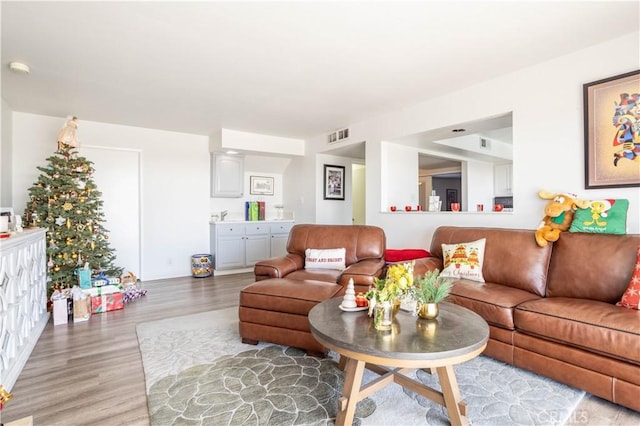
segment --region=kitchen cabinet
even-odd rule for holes
[[[243,196],[244,178],[244,158],[241,156],[217,154],[212,154],[211,159],[212,182],[211,183],[212,197],[216,197],[237,198]]]
[[[259,261],[270,257],[270,243],[269,224],[257,224],[251,223],[246,225],[245,248],[245,266],[252,266]]]
[[[213,226],[211,245],[214,258],[214,269],[226,269],[241,268],[245,266],[245,229],[244,225],[238,224],[228,224],[228,225]]]
[[[270,229],[270,257],[278,257],[285,256],[287,253],[286,247],[290,231],[293,226],[293,222],[286,223],[281,223],[271,224]]]
[[[210,239],[210,246],[214,261],[214,270],[228,270],[252,267],[256,262],[269,258],[286,254],[286,244],[293,222],[287,221],[261,221],[257,222],[211,222]]]
[[[508,164],[502,164],[494,166],[494,196],[499,196],[512,195],[512,164],[510,163]]]

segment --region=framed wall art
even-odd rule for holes
[[[345,200],[345,166],[328,165],[324,164],[324,200]]]
[[[274,195],[274,177],[250,176],[250,194],[255,195]]]
[[[583,85],[584,107],[585,169],[585,189],[624,187],[640,187],[640,70],[632,72],[588,83]]]

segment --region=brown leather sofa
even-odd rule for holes
[[[482,271],[486,283],[463,280],[455,281],[450,300],[481,315],[490,325],[490,339],[484,354],[585,391],[640,412],[640,311],[616,306],[629,283],[640,240],[640,235],[607,235],[564,232],[558,241],[543,248],[535,244],[534,231],[496,228],[471,228],[446,226],[438,228],[433,236],[430,248],[432,257],[416,261],[415,274],[420,275],[429,269],[443,268],[441,244],[469,242],[486,237],[485,254]]]
[[[290,231],[286,256],[259,261],[254,268],[256,282],[244,288],[240,293],[239,314],[239,330],[243,342],[253,344],[264,341],[292,346],[304,349],[311,354],[324,355],[327,351],[310,333],[307,315],[312,307],[325,300],[344,295],[349,279],[353,278],[356,292],[367,291],[374,279],[384,273],[386,238],[384,231],[379,227],[358,225],[331,225],[297,224]],[[306,248],[319,249],[344,248],[346,253],[344,270],[322,269],[305,269],[305,252]]]

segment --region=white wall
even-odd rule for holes
[[[1,122],[0,126],[1,130],[0,153],[0,207],[12,207],[12,193],[11,189],[12,173],[12,167],[11,163],[12,155],[11,132],[12,127],[11,122],[11,110],[8,104],[2,98],[1,103]]]
[[[78,133],[80,142],[96,146],[136,149],[141,150],[142,192],[141,202],[142,264],[141,277],[147,280],[191,275],[190,255],[209,252],[209,156],[208,137],[181,133],[87,121],[80,117]],[[35,167],[46,165],[46,159],[53,154],[57,147],[56,138],[58,132],[65,122],[65,118],[14,112],[12,117],[13,153],[13,205],[17,213],[22,214],[28,197],[28,191],[40,173]]]
[[[314,153],[310,153],[303,157],[299,157],[292,159],[283,176],[284,180],[283,185],[284,203],[285,209],[295,211],[295,223],[315,223],[316,217],[316,204],[317,200],[316,183],[317,176],[316,171],[317,164]],[[332,207],[341,210],[345,208],[345,205],[338,207],[336,206]],[[319,197],[322,198],[321,191]]]
[[[316,210],[314,223],[325,224],[333,224],[352,225],[352,160],[348,158],[328,155],[324,154],[316,154],[315,179]],[[345,200],[324,199],[324,165],[344,166],[345,170],[343,192]]]
[[[584,190],[583,109],[582,89],[583,84],[637,69],[640,62],[639,32],[631,34],[543,63],[410,107],[351,125],[351,139],[366,142],[367,208],[367,224],[382,226],[386,230],[388,247],[428,247],[435,228],[442,225],[485,226],[535,229],[543,215],[544,201],[536,197],[539,189],[574,192],[584,198],[626,198],[630,200],[628,230],[632,233],[640,233],[640,188],[625,188]],[[513,182],[515,211],[489,214],[465,213],[421,213],[397,215],[381,209],[382,204],[380,187],[384,187],[381,157],[381,142],[424,131],[503,114],[513,110],[514,172]],[[320,135],[307,142],[317,148],[325,145],[325,135]],[[620,46],[625,46],[624,54],[620,54]]]

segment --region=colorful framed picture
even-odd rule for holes
[[[250,194],[255,195],[274,195],[274,177],[250,176]]]
[[[584,105],[585,161],[585,189],[624,187],[640,187],[640,70],[624,74],[585,84],[583,88]]]
[[[324,164],[324,200],[345,200],[345,166],[328,165]]]

